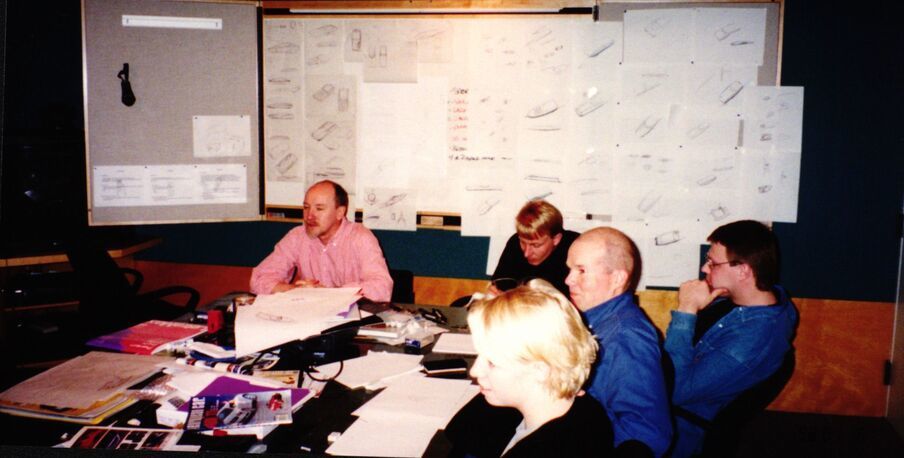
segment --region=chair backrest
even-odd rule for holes
[[[65,250],[76,279],[76,293],[80,302],[79,313],[85,325],[94,328],[94,332],[104,332],[117,329],[128,315],[129,309],[128,305],[134,300],[135,292],[127,277],[112,258],[100,242],[91,237],[74,238]]]
[[[786,354],[781,365],[772,375],[745,391],[719,411],[707,432],[704,442],[702,456],[709,457],[718,457],[735,456],[743,427],[765,410],[772,401],[776,399],[791,378],[796,365],[796,355],[795,350],[792,346]]]
[[[413,286],[413,272],[408,270],[400,270],[390,269],[390,275],[393,280],[393,286],[391,298],[391,302],[396,303],[402,303],[413,304],[415,301]]]

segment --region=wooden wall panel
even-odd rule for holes
[[[804,298],[794,300],[801,317],[795,345],[797,349],[797,366],[791,381],[769,409],[784,411],[880,417],[884,415],[887,389],[881,382],[884,361],[890,357],[894,312],[894,303],[864,302]],[[202,303],[209,302],[228,292],[248,289],[251,267],[242,267],[165,263],[138,260],[135,267],[145,275],[144,291],[176,283],[191,286],[201,291]],[[430,305],[445,305],[462,296],[485,290],[488,282],[484,280],[426,277],[414,277],[415,302]],[[677,305],[677,291],[641,291],[639,295],[641,306],[663,334],[670,320],[670,311]]]

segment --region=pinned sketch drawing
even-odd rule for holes
[[[776,87],[758,86],[749,88],[745,95],[742,116],[744,120],[743,146],[748,149],[773,150],[786,152],[801,152],[804,92],[802,87]]]
[[[740,112],[745,88],[756,86],[757,70],[756,66],[716,65],[701,63],[695,63],[688,71],[686,91],[685,95],[687,103],[691,105],[701,105],[711,109],[726,110],[733,114]]]
[[[621,22],[599,21],[601,22],[580,21],[573,24],[572,33],[572,57],[575,82],[581,86],[586,85],[592,82],[613,81],[617,80],[619,65],[623,59],[623,28]]]
[[[763,63],[766,22],[766,10],[762,8],[696,8],[694,22],[694,48],[693,59],[695,63],[741,64],[757,66]]]
[[[363,201],[363,224],[367,227],[372,229],[416,231],[416,198],[413,190],[393,188],[364,188],[359,201]]]
[[[416,42],[418,51],[418,62],[425,63],[447,63],[453,61],[453,44],[455,37],[453,22],[448,20],[418,19],[414,20],[397,20],[397,25],[402,33],[408,36],[407,40]]]
[[[567,80],[570,76],[572,63],[571,52],[571,31],[567,25],[557,22],[538,20],[532,20],[524,23],[522,30],[524,34],[522,38],[524,42],[524,71],[535,78],[543,78],[552,79],[563,78]]]
[[[632,106],[639,105],[662,105],[675,104],[680,105],[684,104],[684,90],[687,72],[687,66],[669,65],[652,65],[641,64],[637,65],[623,65],[621,72],[621,96],[619,100]]]
[[[366,36],[363,52],[363,81],[368,83],[377,82],[414,83],[418,81],[417,41],[413,41],[396,26],[379,29],[379,33],[371,33]]]
[[[304,38],[304,69],[305,75],[320,75],[341,74],[343,70],[341,51],[343,42],[342,25],[341,21],[316,19],[305,21]]]
[[[752,218],[765,221],[796,222],[801,156],[799,152],[788,152],[753,150],[744,150],[743,156],[741,192],[742,200],[742,212]]]
[[[632,64],[641,63],[672,63],[689,64],[692,59],[693,44],[692,40],[693,10],[685,8],[680,9],[658,8],[649,9],[630,9],[624,15],[624,62]]]
[[[327,117],[341,119],[351,119],[355,117],[357,106],[357,81],[355,75],[312,75],[305,78],[305,91],[306,95],[305,106],[305,114],[306,118]]]
[[[193,127],[193,153],[195,157],[239,157],[251,155],[251,119],[250,115],[230,116],[203,116],[197,115],[192,117]]]
[[[295,74],[300,75],[302,68],[302,62],[303,22],[290,19],[268,19],[264,24],[264,36],[265,46],[263,50],[263,54],[265,65],[265,70],[268,75],[280,75]]]

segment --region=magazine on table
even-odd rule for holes
[[[185,424],[185,430],[207,431],[219,429],[242,428],[251,426],[264,425],[286,424],[292,422],[292,394],[290,389],[192,397],[189,403],[189,409],[188,418]]]

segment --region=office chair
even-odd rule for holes
[[[76,295],[79,301],[79,321],[84,335],[88,338],[119,330],[152,319],[171,320],[194,310],[200,299],[199,291],[187,286],[170,286],[143,293],[138,293],[144,278],[139,271],[118,266],[106,250],[98,241],[86,237],[70,243],[66,250],[76,281]],[[183,302],[173,302],[170,296],[187,295]]]
[[[793,374],[796,364],[796,357],[795,350],[792,346],[787,352],[780,367],[770,376],[742,393],[722,409],[711,422],[706,434],[701,455],[703,457],[729,457],[737,455],[742,429],[758,415],[766,410],[767,406],[781,393]]]
[[[413,272],[408,270],[402,270],[390,269],[389,273],[393,281],[393,286],[391,296],[391,302],[396,303],[411,304],[415,304],[415,299],[413,287]]]

